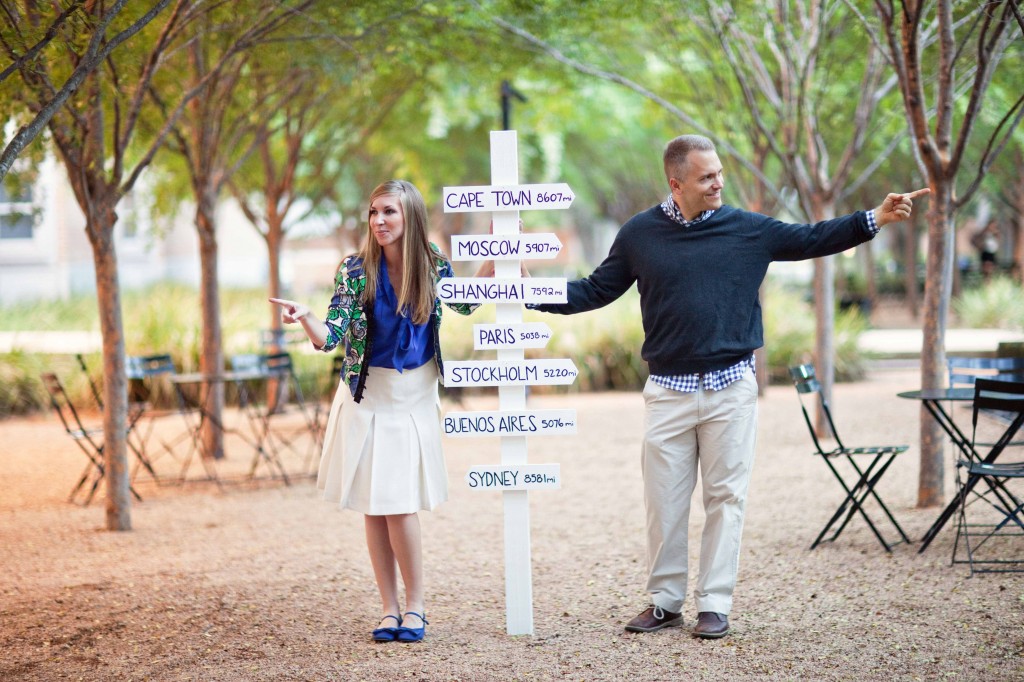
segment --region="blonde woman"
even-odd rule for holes
[[[428,239],[425,201],[415,186],[399,179],[380,184],[370,195],[366,243],[360,252],[344,258],[337,271],[335,291],[325,320],[320,320],[305,305],[285,299],[269,299],[283,308],[283,321],[300,324],[315,347],[330,352],[344,341],[345,359],[340,379],[348,390],[338,390],[328,420],[317,484],[325,500],[364,514],[367,545],[382,604],[382,616],[372,635],[376,641],[419,641],[425,636],[424,593],[419,510],[431,510],[447,499],[447,474],[440,441],[438,378],[443,375],[439,331],[442,308],[434,290],[439,279],[452,276],[451,264]],[[399,600],[398,574],[406,587],[404,611]],[[453,304],[452,308],[461,314],[469,314],[476,306]]]

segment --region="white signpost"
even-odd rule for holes
[[[526,385],[573,383],[578,372],[571,360],[524,360],[523,348],[543,348],[551,338],[551,329],[542,323],[525,324],[522,320],[522,303],[565,303],[567,291],[565,278],[521,278],[521,258],[555,258],[563,247],[555,235],[519,233],[519,210],[567,209],[575,197],[566,183],[519,185],[517,138],[515,131],[492,131],[490,135],[491,161],[491,186],[444,187],[443,202],[445,213],[492,211],[492,235],[452,237],[452,260],[495,260],[494,278],[446,278],[438,284],[438,297],[445,302],[495,303],[496,324],[474,325],[474,349],[497,351],[497,361],[445,361],[445,386],[497,386],[499,395],[499,411],[447,413],[444,422],[445,434],[456,437],[501,436],[501,465],[472,466],[465,479],[471,489],[501,491],[503,496],[505,553],[506,617],[508,635],[533,634],[532,591],[528,490],[560,488],[559,464],[528,465],[526,435],[535,436],[576,433],[576,410],[526,410]]]

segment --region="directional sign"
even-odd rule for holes
[[[552,337],[551,329],[545,323],[538,323],[474,324],[474,350],[542,348],[546,346]]]
[[[576,433],[576,411],[571,409],[555,409],[547,410],[448,412],[443,421],[445,435],[452,437],[499,436],[518,436],[567,435]]]
[[[575,198],[567,183],[544,184],[444,187],[443,192],[444,213],[498,211],[568,209]]]
[[[565,303],[567,299],[567,278],[492,278],[452,277],[440,279],[436,288],[437,295],[440,300],[447,303]]]
[[[452,260],[458,261],[488,259],[493,260],[542,259],[551,259],[556,257],[562,249],[562,244],[556,235],[551,233],[527,233],[516,235],[454,235],[451,239]]]
[[[539,359],[515,361],[444,361],[444,386],[449,387],[482,386],[537,385],[568,385],[574,382],[578,372],[573,362],[568,359]]]
[[[467,473],[465,479],[470,488],[476,490],[498,490],[502,491],[546,489],[560,489],[560,464],[538,464],[536,465],[513,465],[473,466]]]

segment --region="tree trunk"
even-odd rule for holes
[[[1015,197],[1016,221],[1012,226],[1013,252],[1013,259],[1010,272],[1019,284],[1024,284],[1024,174],[1018,174],[1016,185]],[[1017,168],[1024,168],[1024,151],[1018,151],[1016,155],[1017,163]]]
[[[218,255],[214,216],[215,200],[211,193],[205,192],[200,195],[196,216],[196,223],[200,246],[201,278],[202,346],[200,361],[200,371],[205,374],[221,374],[224,366],[219,304]],[[200,399],[211,418],[204,423],[201,435],[205,456],[218,459],[224,457],[223,432],[216,424],[223,424],[224,386],[223,382],[211,382],[203,388]]]
[[[831,404],[832,388],[834,381],[834,363],[835,279],[834,255],[815,259],[814,268],[814,289],[816,324],[815,364],[823,398]],[[833,436],[823,409],[818,405],[816,410],[815,429],[821,438]]]
[[[831,402],[835,371],[834,360],[835,345],[834,340],[835,310],[835,256],[826,256],[814,260],[814,290],[816,321],[815,365],[818,379],[821,385],[821,395],[826,401]],[[834,205],[828,200],[815,201],[813,208],[814,212],[813,220],[818,221],[827,220],[835,217]],[[829,437],[833,435],[822,407],[818,405],[816,409],[815,430],[822,437]]]
[[[860,245],[858,251],[861,258],[861,265],[864,271],[864,279],[866,288],[864,294],[866,296],[869,306],[866,316],[870,321],[870,313],[877,309],[878,299],[878,293],[875,263],[874,240],[870,240]]]
[[[268,215],[266,241],[268,252],[268,292],[270,297],[277,298],[281,296],[281,279],[280,268],[284,235],[280,216]],[[270,349],[275,352],[282,350],[284,345],[280,340],[283,333],[283,325],[279,306],[270,303],[270,329],[272,333],[273,342]]]
[[[130,476],[128,467],[126,438],[128,405],[124,338],[116,255],[112,234],[115,217],[110,210],[107,215],[91,217],[87,231],[92,242],[103,353],[104,395],[103,425],[104,433],[103,451],[106,487],[106,529],[111,530],[131,530]],[[98,226],[94,221],[110,222]]]
[[[902,228],[904,236],[904,251],[903,255],[905,302],[908,309],[915,320],[919,318],[920,308],[920,301],[916,271],[917,267],[918,239],[918,233],[916,221],[916,216],[912,216],[910,220],[902,224]]]
[[[950,183],[934,183],[931,187],[930,203],[927,215],[929,233],[924,301],[923,340],[921,355],[921,388],[926,390],[944,388],[946,373],[944,351],[944,340],[946,331],[952,279],[953,257],[951,228],[953,211]],[[920,419],[920,469],[917,507],[938,506],[943,501],[944,453],[945,438],[942,429],[922,405]]]
[[[284,241],[283,217],[275,211],[268,211],[268,222],[266,240],[268,250],[269,278],[269,292],[271,297],[280,297],[281,293],[280,268],[281,254]],[[269,352],[277,352],[284,351],[286,347],[283,336],[284,332],[280,309],[277,305],[270,304],[271,310],[271,333],[273,341]],[[273,412],[279,410],[279,400],[285,400],[287,396],[281,393],[289,387],[287,381],[282,384],[276,379],[272,378],[266,381],[266,402],[268,411]]]

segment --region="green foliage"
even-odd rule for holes
[[[643,339],[638,294],[633,290],[603,309],[573,316],[559,316],[525,310],[524,321],[544,322],[553,330],[553,341],[544,349],[527,351],[528,357],[570,357],[581,371],[576,383],[567,387],[532,387],[533,391],[581,392],[599,390],[640,390],[647,378],[647,366],[639,357]],[[130,355],[170,353],[179,372],[196,371],[200,348],[200,315],[197,291],[186,286],[166,284],[127,294],[124,300],[126,349]],[[72,356],[16,353],[0,358],[0,416],[46,408],[46,396],[38,380],[39,372],[54,371],[62,378],[75,403],[93,404],[89,385]],[[786,367],[807,360],[814,343],[813,308],[796,293],[772,286],[765,298],[764,316],[769,372],[773,379],[785,381]],[[261,352],[259,331],[266,326],[265,292],[257,290],[226,290],[221,295],[225,358],[236,354]],[[77,300],[70,303],[0,309],[0,320],[17,319],[19,330],[97,329],[95,302]],[[463,359],[487,356],[473,351],[472,325],[494,321],[494,306],[484,306],[473,315],[465,317],[445,308],[441,333],[445,357]],[[857,349],[857,338],[867,324],[857,312],[841,312],[836,316],[837,379],[852,380],[863,374],[862,359]],[[305,342],[289,345],[305,396],[329,397],[336,379],[330,376],[331,355],[305,352]],[[102,361],[98,352],[84,357],[96,385],[102,385]],[[166,406],[174,403],[166,386],[154,398]],[[315,309],[325,306],[330,292],[324,291],[322,296],[309,300]]]
[[[44,409],[48,404],[45,391],[38,379],[40,372],[46,371],[41,356],[20,352],[10,354],[0,355],[0,417],[23,414]]]
[[[973,328],[994,328],[1024,330],[1024,288],[1009,277],[995,277],[988,283],[964,291],[959,298],[953,301],[953,307],[960,320],[962,326]]]
[[[768,372],[771,382],[788,382],[787,367],[812,361],[812,354],[815,344],[815,318],[813,306],[798,294],[780,286],[770,285],[763,299],[763,319],[767,353]],[[858,337],[868,326],[867,320],[854,308],[837,312],[835,319],[835,366],[836,380],[843,381],[855,380],[864,377],[863,358],[857,346]]]

